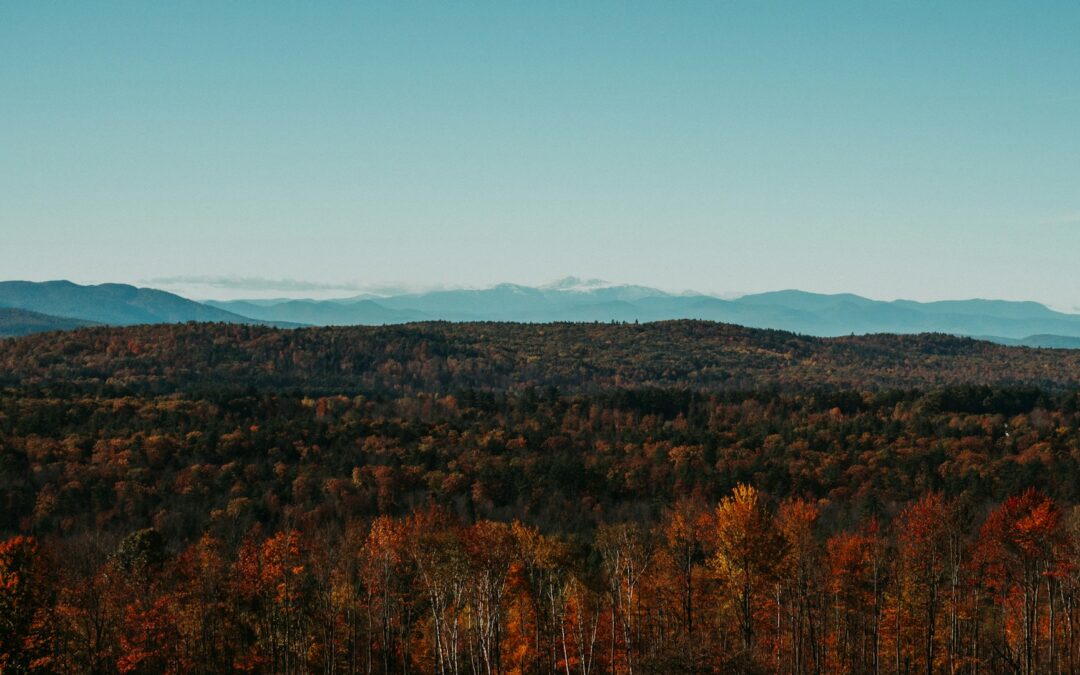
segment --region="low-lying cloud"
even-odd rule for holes
[[[357,296],[389,296],[424,291],[432,288],[398,283],[365,283],[356,281],[328,282],[287,278],[251,277],[224,275],[177,275],[140,280],[138,284],[166,290],[196,299],[226,299],[290,297],[294,298],[305,297],[322,299]]]
[[[184,275],[180,276],[162,277],[145,280],[148,285],[169,286],[204,286],[210,288],[234,290],[269,291],[294,292],[335,290],[358,291],[368,290],[369,286],[349,282],[341,283],[329,283],[283,278]]]

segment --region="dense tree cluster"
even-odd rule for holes
[[[292,331],[213,325],[79,330],[0,343],[0,672],[554,673],[1022,673],[1080,671],[1080,404],[1072,383],[1080,358],[1069,352],[1012,349],[941,336],[816,339],[695,322],[649,325],[432,325]]]
[[[502,394],[467,390],[456,395],[419,395],[395,398],[296,395],[224,390],[166,396],[33,396],[23,391],[0,394],[0,529],[43,534],[155,527],[171,541],[187,541],[215,524],[281,526],[293,512],[315,513],[330,523],[354,516],[401,515],[433,498],[469,518],[518,519],[541,527],[583,533],[610,519],[655,518],[662,507],[693,493],[715,502],[741,481],[778,496],[797,495],[830,503],[829,512],[882,515],[932,489],[984,504],[1037,485],[1066,503],[1080,500],[1080,398],[1071,393],[1047,394],[1038,390],[960,387],[927,392],[706,394],[682,390],[630,390],[564,395],[552,390]]]
[[[466,389],[512,390],[530,386],[554,386],[567,391],[649,386],[736,391],[772,387],[798,391],[808,386],[863,390],[936,387],[954,384],[1035,385],[1049,390],[1080,387],[1080,350],[1026,349],[943,335],[878,335],[827,339],[699,321],[671,321],[642,324],[594,324],[434,323],[376,327],[350,327],[285,330],[234,324],[157,325],[123,328],[95,328],[0,341],[0,385],[50,384],[96,391],[106,388],[123,391],[167,393],[199,387],[207,383],[278,388],[298,387],[329,394],[450,392]]]
[[[626,520],[600,525],[588,539],[549,534],[516,521],[475,520],[469,524],[434,504],[405,516],[350,520],[327,530],[302,517],[271,533],[256,524],[231,543],[210,533],[172,551],[155,529],[140,529],[112,543],[86,535],[43,544],[20,534],[0,544],[0,668],[5,672],[118,672],[567,673],[872,673],[1075,672],[1080,663],[1077,623],[1080,618],[1080,514],[1030,488],[977,516],[965,501],[932,492],[904,506],[888,524],[870,516],[831,533],[819,502],[790,497],[772,505],[755,488],[740,484],[716,505],[691,496],[664,508],[655,525]]]

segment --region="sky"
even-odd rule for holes
[[[1080,2],[516,2],[56,2],[0,1],[0,279],[134,282],[211,297],[348,295],[367,288],[483,286],[501,282],[539,284],[570,275],[723,295],[789,288],[924,300],[978,297],[1033,300],[1080,312]]]

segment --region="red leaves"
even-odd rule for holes
[[[0,543],[0,672],[17,671],[26,667],[25,641],[30,637],[32,624],[37,610],[44,599],[43,579],[39,577],[39,551],[36,541],[31,537],[18,536]]]
[[[979,559],[994,566],[999,574],[1017,572],[1016,568],[1034,565],[1040,562],[1056,562],[1058,549],[1064,540],[1060,527],[1061,513],[1054,501],[1032,488],[1019,495],[1010,497],[989,515],[981,528],[979,538]]]
[[[117,670],[122,673],[143,672],[176,672],[168,665],[176,663],[177,630],[174,621],[177,616],[177,609],[166,595],[151,599],[138,598],[125,608],[123,626],[120,642],[120,653],[117,663]]]

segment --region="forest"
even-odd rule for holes
[[[0,341],[0,673],[564,673],[568,675],[655,673],[1080,673],[1080,352],[1007,347],[941,335],[820,338],[682,320],[645,324],[444,324],[287,330],[218,324],[87,328]]]

